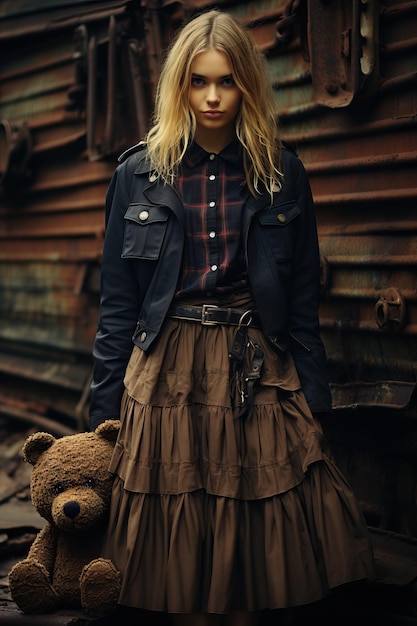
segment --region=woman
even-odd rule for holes
[[[354,495],[328,453],[317,417],[332,412],[324,350],[319,334],[319,253],[313,204],[307,176],[297,156],[280,145],[272,93],[264,59],[245,30],[228,14],[212,10],[191,20],[178,34],[167,55],[157,88],[154,122],[144,142],[123,154],[107,191],[106,235],[103,254],[100,320],[95,342],[90,421],[91,429],[107,418],[122,418],[122,427],[111,465],[115,478],[106,552],[123,574],[121,605],[171,613],[174,625],[256,624],[259,610],[302,605],[323,598],[332,587],[372,576],[372,554],[367,529]]]

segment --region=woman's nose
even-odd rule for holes
[[[210,85],[208,89],[207,96],[207,101],[210,102],[217,102],[219,99],[219,93],[216,85]]]

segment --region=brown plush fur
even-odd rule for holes
[[[33,465],[30,485],[32,501],[38,512],[47,522],[34,541],[26,559],[17,563],[8,574],[11,594],[18,607],[25,613],[48,613],[60,608],[84,608],[91,616],[100,617],[110,612],[116,607],[120,588],[120,575],[110,561],[100,557],[101,546],[107,521],[113,478],[108,469],[120,425],[119,421],[107,420],[93,432],[74,434],[57,439],[49,433],[39,432],[28,437],[23,448],[24,459]]]

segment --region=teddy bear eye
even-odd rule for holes
[[[62,483],[56,483],[53,488],[54,493],[57,495],[65,491],[65,485]]]
[[[94,478],[93,478],[90,477],[85,480],[85,485],[90,488],[95,488],[96,484],[96,482]]]

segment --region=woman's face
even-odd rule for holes
[[[208,50],[198,54],[193,61],[191,67],[191,78],[189,90],[189,105],[195,116],[196,122],[196,140],[204,149],[215,150],[214,145],[218,146],[218,152],[235,138],[235,121],[240,109],[242,97],[241,91],[237,87],[233,78],[231,65],[226,55],[218,50]]]

